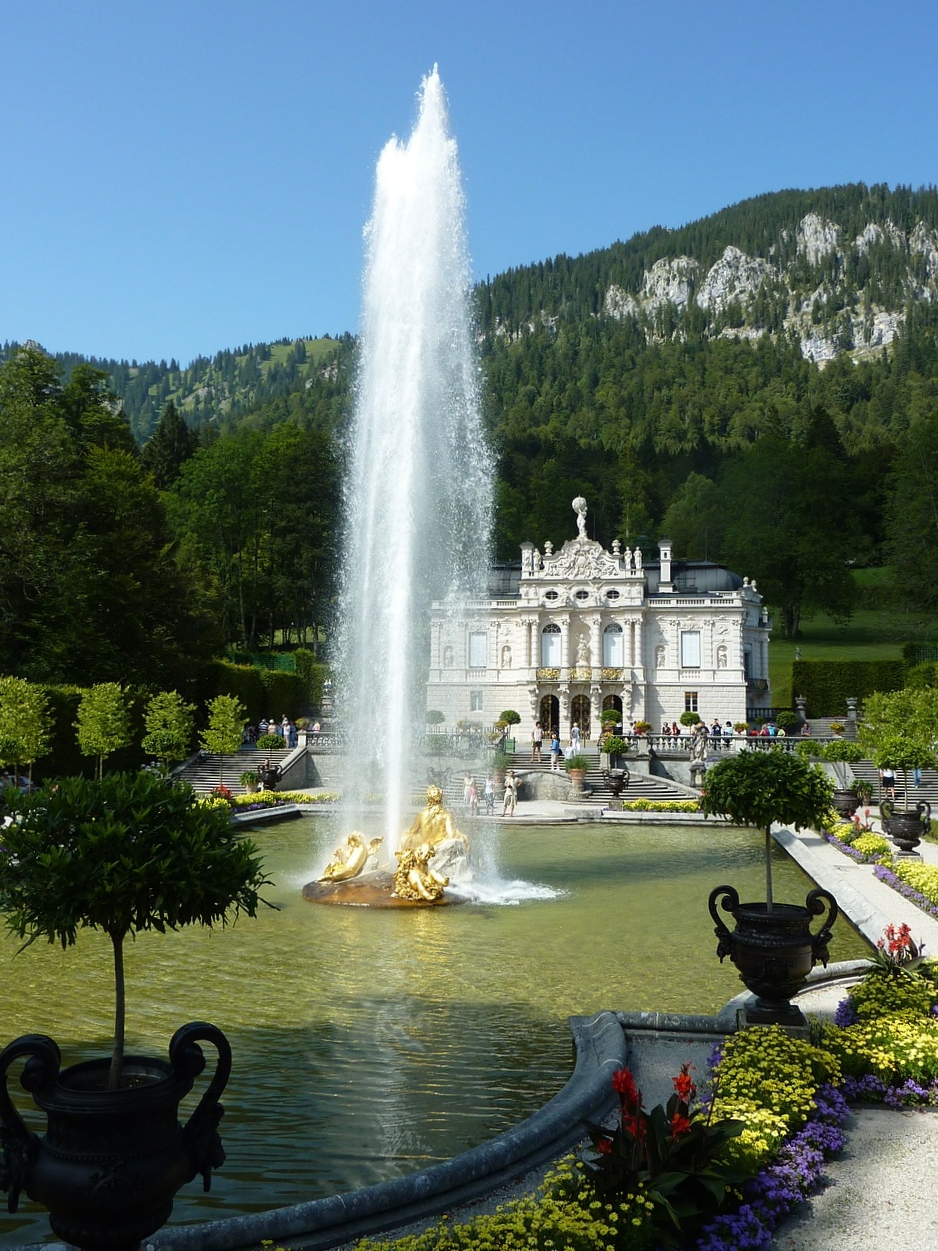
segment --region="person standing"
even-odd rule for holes
[[[532,733],[532,749],[531,758],[532,762],[542,760],[543,728],[540,721],[536,721]]]
[[[513,770],[508,770],[505,777],[502,816],[513,816],[514,814],[517,797],[517,781]]]
[[[579,726],[577,722],[573,722],[571,729],[570,742],[571,754],[579,754],[581,746],[581,738]]]
[[[894,802],[896,798],[895,790],[896,782],[896,776],[895,771],[892,766],[887,765],[881,768],[879,772],[881,787],[881,795],[883,799],[887,799]]]
[[[486,815],[494,815],[495,789],[494,777],[490,772],[486,778],[484,785],[484,795]]]
[[[478,817],[479,804],[478,789],[474,776],[470,782],[469,799],[469,812],[472,817]]]
[[[555,728],[552,733],[550,752],[551,758],[551,771],[559,772],[560,768],[560,761],[561,747],[558,730]]]

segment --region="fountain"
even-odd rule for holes
[[[424,659],[431,601],[460,600],[483,587],[488,570],[492,486],[479,402],[479,375],[470,310],[471,282],[463,219],[464,207],[455,143],[448,131],[445,93],[436,67],[422,82],[417,122],[406,144],[392,138],[378,158],[373,214],[366,230],[367,250],[359,367],[346,496],[346,533],[336,667],[341,721],[350,745],[343,795],[348,830],[358,830],[369,793],[380,794],[384,854],[391,865],[414,784],[413,749],[425,732]]]
[[[302,891],[305,898],[313,902],[379,907],[407,907],[456,902],[456,897],[443,895],[450,879],[439,870],[446,867],[456,870],[464,883],[472,877],[468,864],[469,841],[454,825],[451,815],[443,806],[443,791],[432,784],[427,790],[427,803],[403,836],[394,854],[398,864],[394,871],[378,863],[380,837],[367,842],[361,833],[353,831],[333,853],[332,859],[318,880],[307,884]],[[437,865],[429,864],[440,855]],[[370,872],[366,872],[370,862],[374,862]]]

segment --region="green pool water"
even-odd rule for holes
[[[763,898],[761,834],[728,827],[601,826],[503,827],[483,820],[466,826],[475,850],[504,886],[494,896],[514,898],[540,893],[553,897],[402,912],[326,907],[306,903],[300,894],[338,839],[332,817],[277,823],[253,831],[275,883],[266,896],[280,907],[223,930],[142,936],[128,948],[128,1050],[164,1053],[174,1029],[189,1020],[210,1020],[226,1031],[234,1050],[234,1067],[221,1128],[228,1158],[207,1196],[193,1183],[177,1199],[172,1224],[184,1223],[290,1204],[381,1181],[449,1157],[494,1136],[533,1112],[564,1085],[573,1064],[567,1017],[607,1008],[713,1012],[742,988],[732,965],[718,963],[707,899],[712,886],[730,882],[744,898]],[[16,956],[17,942],[0,937],[2,1042],[28,1032],[47,1032],[61,1045],[65,1065],[106,1051],[112,1011],[109,945],[100,935],[85,932],[69,951],[38,944]],[[23,1198],[18,1215],[0,1214],[0,1248],[50,1237],[45,1215]],[[774,892],[779,901],[803,903],[811,881],[777,849]],[[841,919],[834,928],[833,960],[864,954],[865,942]]]

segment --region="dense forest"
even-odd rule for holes
[[[897,603],[931,610],[938,592],[938,191],[856,186],[763,195],[673,232],[658,228],[584,257],[561,257],[499,275],[477,287],[483,395],[497,481],[496,556],[512,560],[522,540],[561,542],[572,533],[571,497],[586,495],[593,534],[648,547],[667,532],[680,556],[720,561],[758,580],[786,633],[797,634],[801,614],[819,608],[845,618],[852,606],[851,567],[891,564]],[[163,632],[166,667],[228,644],[250,650],[278,638],[315,641],[330,625],[336,579],[343,441],[354,386],[355,342],[345,337],[244,346],[189,365],[95,361],[7,344],[0,352],[0,501],[5,580],[0,616],[0,664],[6,671],[85,681],[158,664],[142,655],[148,613]],[[102,640],[120,626],[120,643],[93,647],[73,637],[78,620],[98,622],[92,604],[114,580],[122,612],[98,614]]]

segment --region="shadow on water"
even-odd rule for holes
[[[313,818],[254,830],[275,883],[269,897],[282,908],[221,930],[142,936],[128,948],[128,1050],[165,1054],[170,1035],[185,1020],[212,1020],[229,1035],[235,1055],[222,1128],[228,1159],[208,1195],[189,1185],[176,1205],[173,1224],[293,1203],[391,1178],[468,1149],[530,1115],[563,1086],[573,1067],[566,1017],[609,1008],[711,1012],[741,989],[733,967],[718,962],[707,899],[711,887],[727,880],[750,898],[761,897],[762,854],[758,831],[732,829],[516,827],[504,832],[494,856],[498,879],[550,887],[555,897],[502,906],[490,904],[407,911],[375,911],[308,905],[299,893],[336,842],[333,823]],[[4,1041],[26,1032],[47,1032],[60,1043],[65,1064],[104,1052],[112,1009],[109,951],[103,936],[84,932],[73,950],[36,946],[14,958],[15,941],[0,939],[0,961],[4,961]],[[48,1237],[46,1216],[0,1215],[0,1247]],[[802,902],[811,882],[783,855],[776,876],[777,897]],[[832,958],[850,958],[866,950],[848,927],[837,922]]]

